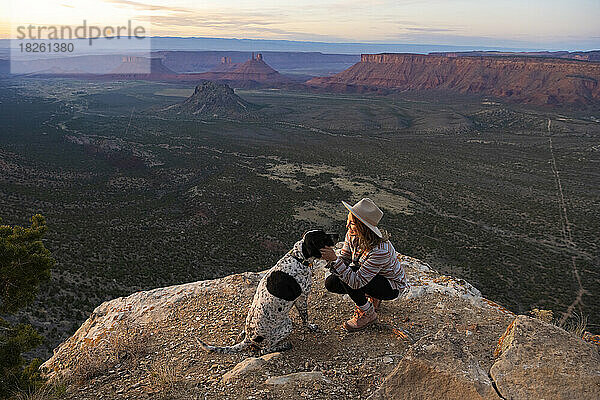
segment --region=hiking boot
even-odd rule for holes
[[[378,311],[380,308],[382,300],[374,298],[368,295],[366,295],[367,300],[373,304],[375,311]]]
[[[373,323],[377,320],[377,315],[372,304],[368,303],[370,304],[369,310],[365,311],[360,310],[360,308],[356,307],[354,315],[352,318],[344,323],[344,328],[349,332],[353,332],[361,330],[367,327]]]

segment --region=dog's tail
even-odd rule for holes
[[[243,341],[232,346],[221,347],[209,345],[198,339],[196,339],[200,347],[204,350],[208,352],[213,352],[225,354],[237,353],[243,351],[251,345],[251,341],[246,338]]]

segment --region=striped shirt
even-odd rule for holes
[[[402,292],[407,286],[407,282],[404,268],[398,260],[398,254],[389,240],[381,243],[369,251],[363,253],[358,250],[358,242],[356,237],[351,236],[347,232],[344,245],[340,252],[338,257],[332,266],[342,280],[352,288],[357,289],[366,285],[375,275],[380,275],[388,279],[392,289],[396,289]],[[357,271],[353,271],[348,265],[352,262],[359,267]]]

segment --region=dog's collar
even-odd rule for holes
[[[312,265],[313,264],[306,259],[302,259],[299,257],[290,252],[291,257],[295,259],[302,264],[306,266],[311,267]]]

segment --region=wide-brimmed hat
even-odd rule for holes
[[[382,233],[377,227],[377,225],[383,216],[383,212],[379,209],[371,199],[367,198],[363,198],[353,206],[350,206],[347,202],[342,201],[343,205],[356,217],[381,238],[383,237]]]

